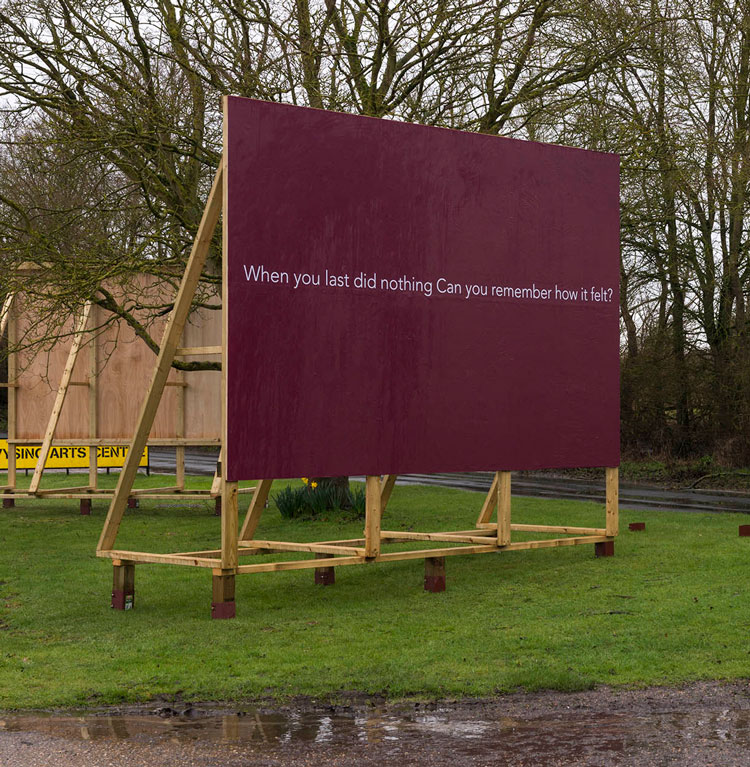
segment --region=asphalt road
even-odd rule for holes
[[[750,494],[726,491],[682,490],[667,490],[661,487],[620,482],[620,507],[627,509],[637,509],[646,508],[696,512],[740,512],[750,514]],[[513,495],[604,502],[604,476],[600,482],[562,477],[537,475],[531,476],[513,476]],[[413,484],[434,485],[485,492],[489,489],[493,475],[488,472],[451,474],[422,474],[400,475],[397,484]],[[189,474],[202,475],[214,475],[217,452],[208,450],[186,450],[186,469]],[[172,473],[176,470],[174,449],[164,448],[150,448],[151,470],[157,473]]]

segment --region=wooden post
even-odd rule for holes
[[[499,472],[496,472],[480,513],[476,523],[477,527],[490,522],[493,513],[497,505],[497,491],[499,479]]]
[[[111,604],[112,608],[122,610],[132,609],[134,606],[134,581],[135,563],[123,560],[113,560],[113,586]]]
[[[511,473],[507,471],[503,471],[496,474],[497,479],[498,507],[497,546],[507,546],[511,541]]]
[[[379,475],[367,475],[366,480],[366,510],[365,533],[365,557],[374,558],[380,554],[380,538],[382,507],[381,480]]]
[[[82,344],[92,305],[91,302],[87,302],[76,326],[74,331],[71,348],[68,357],[62,376],[53,408],[47,427],[34,472],[29,488],[29,493],[36,493],[39,487],[51,446],[52,441],[57,428],[62,408],[65,401],[74,367]]]
[[[606,535],[614,537],[618,535],[619,529],[619,467],[605,468],[606,478]]]
[[[242,541],[252,540],[254,536],[269,495],[273,480],[258,480],[248,508],[239,538]]]
[[[236,614],[235,593],[235,575],[233,571],[213,570],[212,593],[211,617],[215,619],[227,619],[234,618]]]
[[[394,474],[384,475],[382,479],[381,500],[381,514],[386,508],[393,490],[398,475]]]
[[[98,438],[98,366],[99,362],[98,355],[98,335],[95,331],[91,336],[89,351],[89,378],[88,382],[89,390],[89,437],[94,440]],[[92,489],[96,489],[98,485],[98,446],[89,444],[89,485]],[[96,307],[92,306],[91,314],[92,324],[96,329]]]
[[[10,314],[14,296],[14,293],[9,293],[4,300],[2,308],[0,311],[0,337],[1,339],[9,323]]]
[[[327,567],[314,568],[314,584],[324,586],[335,585],[335,568],[331,566]],[[321,559],[330,558],[330,554],[322,553],[316,553],[314,558]]]
[[[221,511],[222,503],[221,498],[222,478],[222,469],[223,447],[220,450],[218,458],[210,492],[215,498],[215,516],[221,516]],[[222,414],[224,410],[224,404],[222,401]]]
[[[7,483],[10,488],[11,495],[16,488],[16,446],[13,440],[17,439],[17,371],[18,367],[16,353],[12,351],[17,339],[17,331],[16,320],[13,310],[13,295],[9,295],[6,299],[3,309],[3,320],[7,329],[8,355],[8,375],[7,406],[8,462]],[[9,508],[14,506],[14,499],[5,497],[3,501],[3,508]]]
[[[92,506],[92,499],[80,499],[80,514],[83,515],[88,516],[91,514]]]
[[[184,437],[185,431],[185,386],[179,385],[177,389],[176,437],[180,438]],[[176,448],[176,486],[184,491],[185,483],[185,445],[178,445]],[[177,371],[177,380],[179,384],[184,384],[184,375],[183,371]]]
[[[224,482],[222,494],[221,534],[221,569],[235,568],[238,563],[238,482]]]
[[[163,336],[159,354],[146,397],[142,406],[137,427],[122,469],[97,547],[97,552],[112,550],[145,446],[155,417],[191,305],[210,247],[211,241],[221,212],[224,169],[222,161],[215,177],[178,293]]]
[[[446,590],[446,580],[445,557],[425,557],[425,564],[424,590],[433,593],[438,593]]]

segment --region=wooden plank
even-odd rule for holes
[[[548,548],[589,544],[611,540],[606,536],[593,536],[588,536],[553,539],[532,541],[514,542],[509,544],[502,549],[504,550],[518,550]]]
[[[85,486],[80,486],[67,488],[45,489],[38,489],[35,491],[29,490],[28,492],[29,496],[35,496],[46,497],[56,493],[63,493],[86,492],[91,493],[91,488],[87,485]]]
[[[17,437],[18,407],[18,391],[17,387],[18,367],[17,356],[15,352],[11,352],[17,340],[17,320],[12,302],[6,300],[7,307],[6,320],[7,340],[9,353],[7,358],[8,382],[15,385],[7,390],[7,436],[9,442],[7,480],[10,489],[15,489],[17,481],[17,474],[16,469],[17,459],[15,445],[9,441]]]
[[[366,509],[365,532],[365,544],[366,556],[369,558],[377,557],[380,552],[380,535],[382,508],[381,503],[381,480],[379,475],[368,475],[366,478]]]
[[[183,439],[185,435],[185,390],[182,386],[177,392],[176,415],[176,436]],[[176,483],[177,487],[184,488],[185,482],[185,445],[178,445],[176,448]],[[177,383],[184,383],[184,375],[183,371],[177,371]]]
[[[389,541],[392,542],[417,540],[418,541],[453,542],[476,543],[487,543],[487,537],[476,535],[464,535],[460,533],[429,533],[406,531],[381,531],[381,542]]]
[[[211,568],[215,568],[220,566],[220,559],[183,556],[172,554],[160,554],[119,550],[98,550],[97,556],[104,558],[127,560],[133,562],[138,562],[160,564],[174,564],[178,565]]]
[[[98,544],[98,550],[107,550],[113,547],[143,451],[148,441],[149,434],[161,399],[174,357],[209,250],[211,241],[222,209],[223,166],[221,162],[208,198],[182,281],[162,339],[160,350],[146,397],[142,405],[137,427],[108,512]]]
[[[484,529],[473,528],[468,530],[452,531],[445,533],[449,535],[470,536],[481,536],[483,540],[489,537],[496,537],[496,524],[492,523],[491,526]]]
[[[110,438],[65,438],[54,440],[55,446],[130,446],[132,439]],[[218,438],[195,439],[187,437],[185,438],[151,438],[147,440],[144,446],[173,446],[177,445],[194,446],[217,446],[221,444]],[[30,438],[15,438],[8,440],[9,444],[26,445],[36,445],[41,444],[42,440]]]
[[[89,438],[98,439],[98,395],[99,391],[98,380],[99,354],[98,356],[99,338],[98,334],[92,334],[89,345],[89,390],[88,394],[89,420]],[[89,484],[90,488],[96,488],[98,483],[98,450],[93,446],[89,451]],[[92,306],[90,318],[93,327],[97,327],[97,306]]]
[[[619,531],[619,467],[609,467],[605,469],[606,479],[606,534],[611,537],[617,536]]]
[[[239,565],[234,571],[239,574],[246,573],[275,572],[280,571],[304,569],[309,569],[328,566],[343,566],[361,564],[366,564],[370,561],[364,557],[333,557],[322,559],[313,559],[289,561],[248,565]]]
[[[498,551],[497,547],[494,543],[491,545],[471,545],[455,547],[424,549],[419,550],[383,553],[378,557],[376,561],[396,561],[447,556],[468,555],[488,553],[494,553]]]
[[[63,500],[94,499],[101,499],[111,501],[115,494],[115,490],[106,490],[84,489],[77,493],[75,489],[60,488],[55,490],[49,489],[40,489],[34,494],[17,490],[13,496],[17,498],[42,498]],[[173,493],[166,494],[162,493],[137,495],[140,500],[184,501],[207,501],[213,497],[208,494],[200,494],[196,491],[190,491],[177,494]]]
[[[175,356],[182,357],[200,355],[215,355],[222,354],[222,346],[205,346],[203,347],[180,347],[176,349]]]
[[[163,493],[178,494],[182,495],[183,489],[175,486],[171,486],[148,488],[131,489],[130,494],[132,496],[143,496],[151,494]]]
[[[265,507],[273,481],[268,478],[258,481],[246,514],[240,534],[239,539],[243,542],[251,540],[255,534],[258,525]]]
[[[36,465],[29,487],[29,492],[34,493],[38,490],[55,433],[68,390],[69,384],[78,355],[84,339],[85,330],[88,323],[92,305],[90,301],[85,304],[80,318],[75,328],[71,347],[65,367],[62,375],[53,409],[49,419]]]
[[[228,569],[236,567],[238,562],[238,496],[237,492],[238,482],[229,482],[223,481],[222,493],[221,524],[221,568]]]
[[[394,474],[383,476],[381,486],[381,515],[385,510],[390,499],[398,475]]]
[[[498,546],[507,546],[511,540],[511,473],[507,471],[502,471],[497,473],[498,482],[497,489],[497,540]]]
[[[606,530],[601,528],[573,527],[569,526],[547,525],[519,524],[512,524],[510,528],[514,531],[525,532],[544,532],[564,534],[593,535],[606,535]]]
[[[497,490],[499,473],[496,472],[489,490],[486,496],[476,524],[478,528],[481,525],[489,523],[497,504]]]
[[[218,496],[221,491],[222,462],[224,451],[224,449],[222,445],[217,461],[217,463],[212,482],[211,489],[211,494]]]
[[[328,545],[320,543],[303,543],[279,541],[261,540],[253,540],[243,544],[243,548],[261,548],[277,552],[292,551],[331,554],[343,553],[362,557],[365,556],[365,549],[340,545]]]
[[[219,557],[221,553],[221,549],[214,549],[208,550],[186,552],[180,552],[175,554],[175,556],[204,558],[210,556],[215,556]],[[255,556],[264,554],[273,553],[265,549],[257,548],[249,548],[240,544],[238,551],[238,556]]]
[[[0,311],[0,340],[4,334],[9,322],[10,315],[14,297],[14,293],[11,292],[6,296]]]

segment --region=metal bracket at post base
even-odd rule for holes
[[[211,608],[211,617],[214,619],[230,619],[236,617],[236,610],[235,601],[227,602],[212,603]]]
[[[595,546],[595,557],[607,557],[614,556],[614,540],[609,541],[599,542],[594,544]]]
[[[113,609],[124,610],[128,610],[134,608],[134,592],[127,592],[123,590],[113,590],[112,593],[111,606]]]

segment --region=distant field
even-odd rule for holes
[[[237,576],[237,619],[225,621],[210,620],[211,573],[193,568],[153,565],[136,566],[136,609],[125,613],[110,610],[111,564],[93,555],[107,505],[98,500],[91,517],[79,516],[77,502],[21,500],[14,509],[0,511],[0,708],[91,706],[170,695],[207,700],[283,699],[298,694],[338,700],[354,693],[428,697],[489,696],[514,689],[582,689],[601,684],[634,686],[750,677],[750,538],[738,538],[738,525],[750,521],[742,515],[706,515],[643,511],[623,512],[615,558],[594,559],[593,546],[448,558],[448,591],[438,595],[422,591],[422,560],[339,568],[335,587],[314,586],[312,571]],[[178,551],[218,546],[220,520],[213,515],[213,503],[148,501],[126,516],[117,546],[141,550]],[[482,502],[481,494],[444,488],[396,487],[383,525],[391,529],[444,530],[472,527]],[[602,525],[604,511],[595,504],[513,498],[514,522]],[[257,536],[295,541],[359,536],[363,523],[332,518],[314,522],[287,522],[271,507],[262,521]],[[646,532],[627,532],[628,521],[646,521]],[[140,484],[169,485],[169,477],[140,478]],[[50,482],[71,484],[71,477],[49,475]],[[207,486],[208,479],[193,479],[194,486]]]

